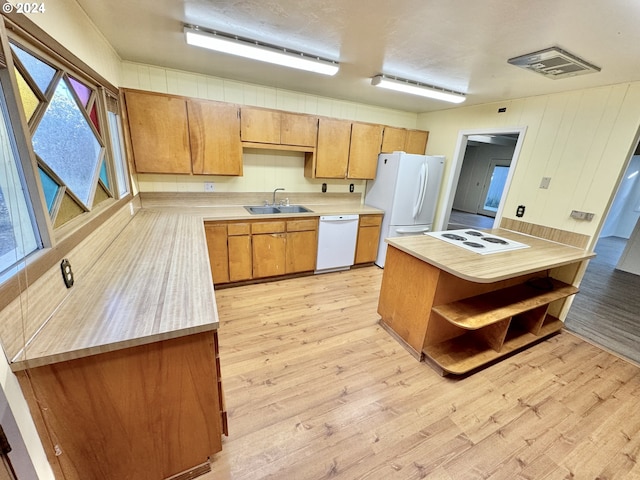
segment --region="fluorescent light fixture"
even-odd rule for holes
[[[207,30],[197,26],[185,25],[184,32],[188,44],[243,57],[284,66],[313,72],[328,75],[335,75],[339,68],[339,63],[307,54],[227,34],[220,32]]]
[[[371,83],[372,85],[397,91],[445,101],[453,103],[460,103],[464,102],[466,98],[464,94],[457,92],[400,78],[383,75],[378,75],[373,77]]]

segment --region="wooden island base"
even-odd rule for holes
[[[441,374],[465,374],[560,331],[564,324],[558,317],[566,298],[578,292],[579,288],[551,277],[555,270],[546,268],[494,281],[476,282],[450,273],[394,246],[389,242],[378,307],[381,318],[380,324],[418,359],[431,365]],[[580,262],[568,265],[571,272],[575,272]],[[477,260],[487,262],[486,257]],[[558,272],[566,274],[566,268]]]

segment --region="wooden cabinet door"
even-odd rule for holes
[[[288,232],[286,239],[286,273],[295,273],[315,270],[317,253],[317,230],[310,230],[308,231],[302,231]]]
[[[229,281],[233,282],[236,281],[248,280],[252,278],[252,239],[250,235],[239,235],[235,236],[228,236],[229,272]]]
[[[280,144],[280,111],[246,107],[242,107],[240,112],[241,118],[241,137],[242,141],[273,144]]]
[[[429,132],[425,131],[417,130],[408,130],[407,135],[404,152],[410,153],[424,155],[426,151],[427,144]]]
[[[315,147],[317,142],[318,122],[318,118],[310,115],[304,115],[281,112],[281,118],[280,141],[282,145],[291,145]]]
[[[271,233],[269,234],[262,234],[252,235],[253,251],[253,279],[261,278],[285,274],[286,252],[286,233]]]
[[[370,263],[375,261],[377,257],[381,226],[382,215],[368,215],[360,217],[360,221],[356,249],[355,260],[354,264]]]
[[[383,126],[379,125],[373,125],[357,123],[353,123],[352,125],[347,178],[360,179],[374,179],[376,174],[378,157],[381,147]]]
[[[189,99],[187,103],[193,174],[223,175],[242,175],[242,146],[240,136],[240,129],[239,108],[233,105],[210,101]]]
[[[403,128],[399,128],[386,126],[384,127],[381,151],[383,153],[391,153],[397,151],[404,151],[407,135],[407,130]]]
[[[180,97],[151,93],[132,91],[125,91],[125,100],[128,123],[136,171],[140,173],[160,173],[191,174],[191,157],[186,100]]]
[[[347,173],[347,167],[349,160],[349,152],[351,133],[351,123],[347,121],[332,119],[320,118],[318,126],[318,137],[316,155],[315,177],[320,178],[345,178]]]
[[[229,283],[229,263],[227,241],[227,226],[224,224],[209,224],[205,223],[205,229],[208,251],[213,280],[214,283]]]

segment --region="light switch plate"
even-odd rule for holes
[[[548,189],[550,183],[551,177],[543,177],[541,181],[540,186],[539,188],[544,189]]]
[[[205,182],[204,185],[204,191],[207,192],[214,192],[215,190],[215,184],[212,182]]]

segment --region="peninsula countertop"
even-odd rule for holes
[[[484,255],[471,252],[431,236],[424,235],[390,238],[386,240],[388,244],[423,261],[460,278],[477,283],[490,283],[574,263],[592,258],[596,254],[578,248],[503,229],[488,230],[492,234],[526,244],[529,248]]]
[[[321,205],[309,205],[313,212],[300,214],[252,215],[241,206],[206,206],[186,201],[145,202],[103,254],[96,261],[80,282],[76,282],[69,294],[26,346],[12,359],[11,368],[15,371],[188,335],[217,329],[219,323],[203,221],[306,217],[333,214],[381,214],[380,210],[351,202]]]

